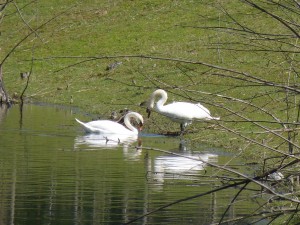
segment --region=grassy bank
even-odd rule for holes
[[[2,11],[1,36],[1,61],[22,38],[28,36],[12,53],[3,64],[3,75],[7,90],[11,96],[19,97],[28,80],[19,77],[20,72],[31,71],[28,87],[25,94],[29,100],[76,106],[105,118],[113,111],[125,108],[140,112],[146,117],[145,109],[139,105],[157,88],[163,88],[169,92],[169,101],[185,100],[202,103],[209,108],[214,116],[219,116],[223,119],[218,123],[211,122],[195,123],[189,128],[190,132],[185,138],[235,150],[242,149],[249,150],[248,154],[252,154],[253,146],[261,148],[256,142],[282,147],[283,151],[287,150],[287,144],[281,145],[284,139],[266,131],[284,128],[282,121],[298,121],[297,98],[298,93],[280,86],[288,85],[296,89],[298,80],[296,62],[299,56],[294,54],[297,50],[297,39],[291,30],[273,17],[250,5],[239,1],[220,2],[182,1],[93,1],[81,2],[73,1],[23,2],[16,5],[11,3]],[[149,132],[162,133],[179,130],[179,126],[155,114],[146,123],[145,129]],[[287,14],[275,4],[260,4],[280,17]],[[108,66],[116,62],[122,62],[116,68],[108,70]],[[298,21],[292,12],[288,19]],[[287,139],[287,133],[278,133]]]
[[[236,191],[223,214],[231,213],[231,207],[237,202],[243,201],[240,194],[245,191],[250,191],[262,201],[256,210],[244,216],[250,221],[254,214],[271,223],[278,224],[297,222],[299,202],[293,178],[299,179],[299,141],[300,109],[299,93],[300,49],[299,45],[300,31],[299,3],[295,1],[262,1],[258,0],[200,1],[187,0],[179,1],[146,0],[138,1],[57,1],[0,1],[0,64],[3,73],[2,77],[9,95],[17,101],[28,84],[25,94],[26,100],[73,106],[107,119],[113,111],[119,111],[125,108],[141,113],[145,119],[144,132],[165,134],[179,131],[179,125],[156,113],[148,119],[144,104],[154,90],[160,88],[165,89],[169,96],[168,102],[179,101],[200,102],[209,109],[214,117],[221,117],[221,121],[197,121],[188,127],[188,132],[184,137],[192,146],[220,147],[234,153],[232,158],[246,157],[246,168],[255,161],[255,174],[241,174],[232,162],[218,162],[216,175],[220,185],[212,185],[212,192],[205,192],[210,195],[218,192],[224,188],[232,188]],[[266,181],[277,172],[284,174],[284,179]],[[29,72],[30,76],[24,79],[19,77],[22,72]]]

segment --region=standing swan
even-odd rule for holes
[[[143,124],[143,117],[139,114],[135,112],[128,112],[124,118],[124,122],[126,126],[126,127],[116,122],[108,120],[101,120],[93,121],[86,123],[84,123],[75,118],[77,122],[81,124],[86,132],[89,133],[110,134],[132,135],[137,135],[139,131],[142,128]],[[138,124],[138,129],[133,126],[130,122],[131,118],[135,119]]]
[[[187,102],[175,102],[170,104],[164,105],[167,100],[167,92],[161,89],[158,89],[151,94],[150,101],[148,102],[148,106],[147,110],[148,114],[148,118],[150,117],[151,109],[153,109],[159,113],[167,117],[173,121],[180,123],[181,135],[184,131],[184,130],[187,125],[191,124],[193,119],[215,120],[219,120],[219,117],[213,117],[210,115],[210,111],[199,103],[195,104]],[[160,98],[155,105],[155,98],[160,95]]]

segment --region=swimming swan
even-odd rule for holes
[[[75,118],[77,122],[81,124],[86,132],[89,133],[110,134],[134,135],[135,135],[139,134],[138,133],[141,129],[143,125],[143,117],[139,114],[135,112],[128,112],[124,118],[124,122],[126,126],[126,127],[116,122],[108,120],[101,120],[93,121],[86,123],[84,123],[79,120]],[[138,129],[133,126],[130,122],[131,118],[135,119],[138,124]]]
[[[152,93],[149,101],[147,110],[148,114],[148,118],[150,117],[151,109],[153,109],[157,112],[167,117],[173,121],[180,123],[181,133],[183,133],[186,126],[192,123],[193,119],[215,120],[219,120],[219,117],[212,117],[209,110],[199,103],[195,104],[187,102],[175,102],[170,104],[164,105],[168,99],[167,92],[161,89],[158,89]],[[155,105],[155,100],[158,95],[160,98]]]

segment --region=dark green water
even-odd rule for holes
[[[140,143],[132,142],[119,146],[117,142],[107,142],[94,136],[85,136],[82,130],[75,121],[75,117],[88,120],[88,117],[66,108],[35,105],[24,105],[22,119],[18,105],[8,109],[0,108],[0,224],[32,225],[39,224],[122,224],[164,205],[177,200],[208,191],[217,186],[217,182],[209,175],[221,173],[219,171],[193,160],[176,156],[169,155],[162,152],[135,148],[139,146],[163,149],[180,154],[197,157],[216,163],[225,163],[231,158],[218,149],[209,149],[204,146],[199,146],[195,149],[191,149],[190,143],[182,143],[179,138],[162,137],[144,134],[140,138]],[[228,190],[176,204],[138,220],[132,224],[210,224],[218,221],[224,210],[237,190]],[[247,213],[257,206],[254,202],[247,201],[247,196],[242,201],[231,208],[227,214],[226,219],[233,218]]]

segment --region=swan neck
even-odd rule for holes
[[[127,128],[133,132],[137,134],[138,132],[138,130],[131,124],[130,119],[131,118],[135,118],[135,115],[134,114],[130,114],[130,113],[126,115],[124,119],[124,122]]]
[[[166,92],[163,90],[158,90],[156,91],[152,94],[151,99],[150,107],[152,108],[154,107],[154,103],[156,96],[160,96],[160,99],[157,101],[156,106],[158,108],[163,106],[166,102],[168,97]]]

